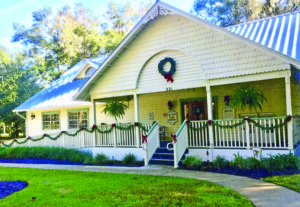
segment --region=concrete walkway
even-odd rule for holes
[[[256,207],[274,207],[278,206],[291,207],[300,207],[300,193],[288,189],[277,185],[258,180],[245,177],[235,176],[223,174],[204,172],[191,171],[174,169],[173,167],[167,166],[159,166],[137,167],[115,167],[93,166],[67,165],[59,165],[37,164],[22,164],[4,163],[0,163],[0,166],[7,167],[37,168],[40,169],[56,169],[65,170],[86,171],[107,172],[116,173],[141,174],[177,177],[191,178],[200,180],[204,180],[224,186],[229,188],[248,198]]]

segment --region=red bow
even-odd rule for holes
[[[95,125],[93,125],[92,128],[95,129],[98,127]]]
[[[115,126],[114,122],[111,126],[111,127],[115,127]]]
[[[147,143],[147,135],[142,135],[142,143]]]
[[[207,149],[206,155],[209,156],[209,151]]]
[[[15,138],[14,141],[15,142],[18,140]]]
[[[139,126],[139,124],[140,123],[136,122],[134,124],[135,127]]]
[[[287,116],[286,121],[288,122],[292,120],[292,116],[288,115],[290,116]]]
[[[244,120],[246,120],[249,124],[250,122],[250,121],[249,117],[245,117]]]
[[[81,127],[81,131],[85,130],[84,129],[84,127]]]
[[[153,121],[153,124],[157,123],[155,122],[157,121]]]
[[[212,121],[213,120],[208,120],[209,127],[210,125],[211,127]]]
[[[171,134],[172,139],[173,137],[173,142],[176,143],[177,142],[176,135],[177,134]]]
[[[168,74],[164,75],[164,77],[167,81],[167,82],[171,81],[172,84],[174,80],[173,79],[170,73],[166,73]]]
[[[187,119],[186,124],[189,124],[190,122],[190,120],[188,120]]]
[[[29,136],[26,138],[29,140],[32,138]]]

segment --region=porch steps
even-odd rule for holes
[[[161,142],[160,144],[160,148],[158,148],[152,157],[149,163],[149,164],[158,165],[174,165],[174,154],[173,150],[168,150],[167,147],[166,147],[169,142]],[[183,158],[184,160],[184,157]]]

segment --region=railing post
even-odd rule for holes
[[[82,139],[81,141],[83,142],[81,144],[83,149],[85,146],[85,131],[82,131],[81,135]]]
[[[246,135],[247,149],[250,149],[250,129],[249,122],[247,121],[245,121],[245,127]]]
[[[145,166],[148,166],[148,160],[147,147],[147,143],[143,143],[144,147],[143,145],[144,149],[144,160]]]
[[[65,134],[63,132],[62,137],[62,147],[65,148],[66,148],[65,143]]]
[[[134,101],[135,117],[135,122],[139,122],[139,106],[138,95],[136,94],[134,94]],[[138,126],[134,128],[137,130],[135,130],[136,142],[136,147],[140,147],[140,135]]]
[[[97,138],[96,134],[96,130],[95,129],[93,134],[94,136],[93,142],[93,146],[96,147],[96,138]]]
[[[117,143],[116,132],[116,128],[113,128],[113,134],[114,146],[116,149]]]

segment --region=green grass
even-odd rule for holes
[[[269,182],[286,187],[296,191],[300,192],[300,175],[298,174],[296,175],[291,175],[281,176],[277,176],[269,177],[262,180]]]
[[[0,206],[76,206],[231,206],[253,206],[246,198],[227,188],[204,181],[182,178],[121,174],[94,172],[65,171],[61,170],[49,170],[0,167],[0,181],[13,181],[20,180],[29,182],[28,187],[5,198],[0,201]],[[37,197],[32,201],[32,197]]]

